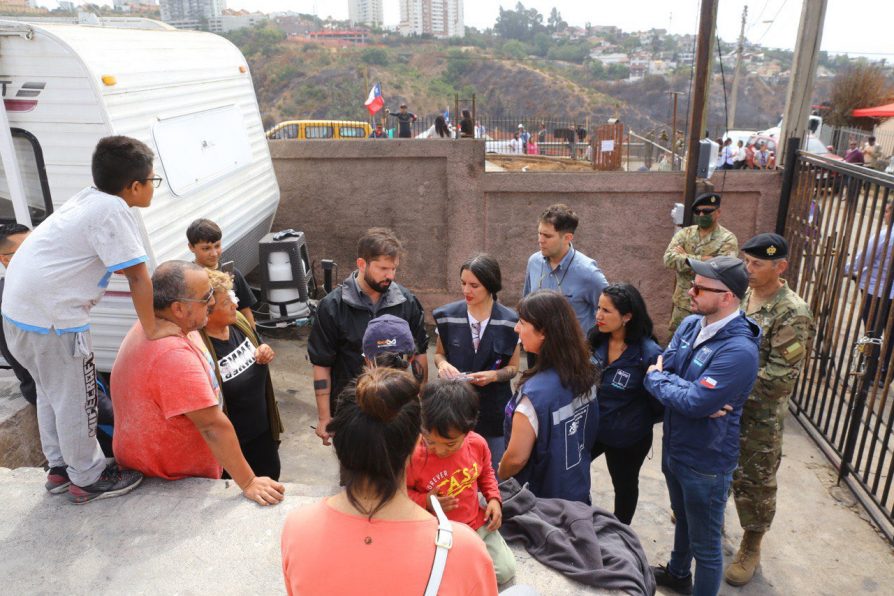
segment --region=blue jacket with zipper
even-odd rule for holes
[[[618,448],[627,447],[641,440],[651,432],[653,424],[660,420],[660,415],[653,414],[652,397],[645,389],[643,383],[646,369],[657,360],[662,351],[656,342],[648,337],[628,346],[614,362],[608,364],[608,334],[600,334],[594,340],[592,360],[603,370],[598,395],[600,422],[597,441],[609,447]]]
[[[702,315],[690,315],[680,325],[663,355],[663,371],[653,371],[646,376],[645,388],[665,406],[663,445],[664,455],[696,470],[707,473],[728,473],[736,468],[739,454],[739,437],[742,408],[752,389],[758,372],[758,349],[761,333],[758,325],[741,313],[708,340],[694,347],[695,342],[701,328]],[[728,405],[734,409],[724,416],[713,418],[709,416]]]

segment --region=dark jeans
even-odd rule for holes
[[[505,436],[484,436],[485,439],[491,452],[491,460],[494,472],[496,473],[500,461],[505,451],[506,445]]]
[[[662,454],[662,469],[665,475],[672,508],[676,518],[674,545],[668,566],[669,573],[677,577],[689,576],[693,557],[696,562],[693,596],[714,596],[718,594],[723,572],[722,533],[725,507],[730,487],[732,473],[703,473]]]
[[[244,457],[256,476],[266,476],[278,481],[281,473],[281,465],[278,452],[279,443],[273,441],[271,432],[268,430],[257,438],[244,442],[239,442]],[[223,478],[230,478],[229,474],[224,471]]]
[[[638,487],[639,473],[643,463],[651,448],[653,439],[653,434],[651,428],[647,435],[632,445],[622,448],[615,448],[596,442],[591,451],[591,461],[604,453],[615,493],[614,498],[614,515],[622,522],[629,525],[634,515],[638,500]]]
[[[877,337],[874,331],[877,326],[881,329],[880,337],[884,335],[887,325],[892,303],[891,299],[876,298],[876,302],[875,311],[870,319],[870,312],[872,308],[873,295],[866,295],[865,303],[861,311],[861,319],[864,325],[865,334],[870,337]],[[884,354],[879,353],[878,365],[881,370],[881,377],[883,381],[889,367],[894,351],[892,348],[892,341],[889,342]]]

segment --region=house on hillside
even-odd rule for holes
[[[608,66],[614,64],[621,64],[625,65],[629,63],[630,59],[628,55],[623,53],[601,53],[594,51],[589,55],[593,59],[599,60],[603,65]]]

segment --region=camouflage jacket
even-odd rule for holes
[[[696,225],[686,227],[678,231],[673,237],[664,254],[663,260],[666,267],[673,269],[676,273],[676,284],[673,296],[674,305],[689,312],[689,298],[687,293],[695,276],[687,262],[688,257],[700,259],[705,256],[737,256],[739,252],[737,238],[729,230],[719,225],[705,239],[701,238]],[[686,254],[679,254],[674,250],[678,246],[682,247]]]
[[[783,285],[774,296],[753,313],[746,310],[753,290],[748,290],[741,304],[747,315],[762,328],[761,344],[759,350],[759,373],[750,398],[766,402],[776,402],[788,398],[793,390],[804,361],[809,352],[812,339],[815,331],[813,317],[806,303],[783,281]]]

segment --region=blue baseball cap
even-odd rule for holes
[[[370,360],[383,353],[397,353],[411,355],[416,354],[416,345],[407,321],[392,315],[385,314],[370,321],[364,334],[362,342],[363,355]]]

